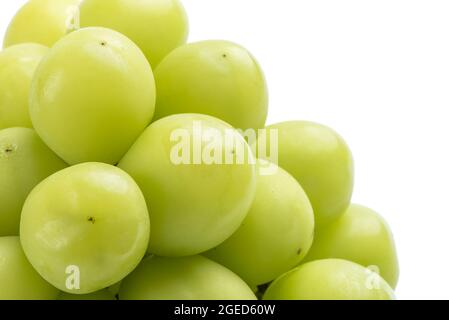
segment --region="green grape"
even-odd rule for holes
[[[82,0],[30,0],[20,9],[10,24],[5,35],[3,46],[8,47],[15,44],[31,42],[38,43],[51,47],[57,41],[68,33],[76,28],[77,18],[79,18],[79,4]]]
[[[118,166],[129,173],[138,183],[150,205],[150,215],[152,223],[152,236],[149,247],[149,252],[161,256],[186,256],[201,253],[218,245],[234,233],[245,218],[255,194],[256,178],[255,167],[251,151],[241,135],[225,122],[209,116],[196,114],[184,114],[167,117],[151,124],[121,161]],[[221,162],[222,158],[211,161],[205,155],[210,154],[240,156],[243,152],[248,158],[241,163],[234,161],[228,164]],[[183,155],[182,162],[178,162],[178,153]],[[215,138],[209,141],[211,133],[216,133]],[[185,148],[178,150],[179,145]]]
[[[269,175],[258,175],[255,199],[249,212],[241,227],[226,241],[207,253],[206,256],[230,269],[241,277],[248,283],[252,285],[260,285],[271,281],[299,264],[306,254],[312,244],[314,229],[314,219],[312,207],[304,191],[295,179],[278,167],[276,173]]]
[[[79,294],[87,294],[103,289],[120,281],[136,267],[145,254],[148,245],[150,230],[149,216],[144,197],[135,182],[123,171],[110,165],[97,163],[85,163],[62,170],[46,179],[33,190],[27,199],[23,208],[20,229],[21,240],[25,253],[33,266],[46,280],[64,292]]]
[[[395,245],[393,236],[388,225],[379,214],[365,207],[353,204],[348,209],[345,214],[334,222],[318,231],[311,249],[304,261],[310,261],[329,258],[338,258],[352,261],[366,267],[371,267],[377,269],[382,277],[389,283],[392,288],[396,287],[399,275],[399,268]]]
[[[264,127],[268,110],[268,91],[263,72],[253,56],[245,49],[235,44],[225,41],[204,41],[179,47],[168,55],[155,70],[155,76],[158,96],[155,117],[158,119],[168,115],[182,113],[199,113],[211,115],[221,119],[239,129],[258,129]]]
[[[311,201],[315,216],[315,222],[318,227],[333,221],[346,210],[350,203],[352,194],[354,173],[352,154],[344,140],[334,130],[322,125],[304,121],[291,121],[268,126],[266,131],[261,132],[258,139],[259,143],[259,152],[261,143],[269,144],[272,139],[271,134],[277,130],[278,140],[277,148],[278,154],[278,164],[296,178],[303,188]],[[259,157],[265,158],[265,154],[259,154]]]
[[[92,300],[98,301],[103,300],[116,300],[112,294],[112,293],[107,290],[108,289],[102,289],[104,290],[97,291],[93,293],[87,294],[83,294],[79,295],[75,294],[71,294],[63,292],[59,295],[58,300],[85,300],[83,301]]]
[[[188,36],[188,19],[184,8],[179,0],[110,0],[106,1],[102,0],[84,0],[80,8],[80,22],[82,27],[97,26],[110,28],[119,32],[125,35],[135,42],[142,50],[151,64],[154,67],[170,52],[177,47],[185,43]]]
[[[68,166],[50,150],[40,139],[33,129],[25,128],[10,128],[0,130],[0,236],[14,236],[19,235],[20,214],[26,198],[33,188],[40,182],[52,174]]]
[[[327,259],[310,262],[300,266],[285,274],[273,282],[264,295],[264,300],[395,300],[393,291],[384,279],[367,269],[355,263],[343,260],[335,259]]]
[[[155,97],[155,86],[151,67],[139,49],[129,39],[114,31],[102,28],[87,28],[71,33],[60,41],[51,49],[38,68],[32,83],[31,94],[30,116],[35,129],[44,141],[62,158],[70,164],[93,161],[116,164],[150,122],[154,113]]]
[[[0,52],[0,82],[2,87],[0,91],[0,129],[12,127],[32,127],[29,115],[29,89],[33,75],[38,65],[43,57],[48,51],[47,47],[37,44],[19,44],[8,48]]]
[[[0,237],[0,300],[52,300],[57,298],[59,291],[44,280],[33,268],[27,260],[24,254],[18,237]]]
[[[250,287],[234,273],[222,266],[208,259],[201,256],[190,256],[192,257],[174,258],[151,257],[145,259],[139,267],[129,276],[123,281],[120,293],[120,300],[255,300],[256,298]]]

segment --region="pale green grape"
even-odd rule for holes
[[[57,298],[59,291],[44,280],[33,268],[26,258],[21,247],[20,242],[18,237],[0,237],[0,300],[52,300]]]
[[[19,235],[20,214],[26,198],[31,190],[40,182],[52,174],[68,166],[50,150],[40,139],[34,130],[26,128],[10,128],[0,130],[0,236],[12,236]]]
[[[158,119],[168,115],[182,113],[199,113],[211,115],[221,119],[239,129],[258,128],[264,127],[268,110],[268,91],[263,72],[254,58],[246,49],[227,41],[204,41],[183,46],[175,50],[166,57],[155,70],[155,76],[158,96],[156,111],[156,118]]]
[[[29,43],[12,46],[0,52],[0,81],[1,85],[0,96],[0,129],[12,127],[32,127],[29,115],[29,89],[33,75],[38,65],[43,57],[47,52],[48,48],[42,45]]]
[[[99,301],[102,300],[116,300],[112,294],[112,293],[107,290],[108,289],[102,289],[104,290],[97,291],[93,293],[87,294],[83,294],[79,295],[75,294],[71,294],[63,292],[59,295],[58,300],[86,300],[84,301],[91,300]]]
[[[4,47],[8,47],[15,44],[31,42],[38,43],[48,46],[52,46],[57,41],[68,33],[76,28],[77,19],[79,12],[78,6],[81,0],[30,0],[20,9],[13,19],[8,28],[3,43]]]
[[[177,47],[185,43],[188,36],[188,19],[180,0],[110,0],[106,1],[102,0],[84,0],[81,6],[80,22],[82,27],[94,26],[98,26],[110,28],[120,32],[128,37],[136,43],[142,50],[151,64],[154,67],[170,52]]]
[[[119,294],[121,300],[256,300],[255,295],[245,282],[232,272],[224,267],[208,259],[201,256],[190,256],[192,257],[174,258],[168,258],[154,257],[146,258],[138,268],[129,276],[123,282]]]
[[[255,199],[248,214],[241,227],[226,241],[207,253],[206,256],[230,269],[240,276],[248,283],[254,285],[260,285],[271,281],[296,266],[304,257],[312,244],[314,229],[314,219],[312,207],[304,191],[295,179],[282,169],[276,167],[276,172],[269,175],[261,175],[259,169]]]
[[[30,116],[34,127],[43,140],[61,157],[70,164],[92,161],[116,164],[151,120],[154,112],[155,98],[154,80],[151,68],[141,51],[129,39],[114,31],[102,28],[86,28],[72,33],[60,41],[51,49],[38,68],[32,83],[31,94]]]
[[[85,163],[68,168],[51,176],[38,185],[27,198],[22,213],[20,232],[22,245],[27,256],[34,268],[50,283],[65,292],[79,294],[91,293],[103,289],[120,281],[136,267],[145,254],[148,244],[150,232],[149,216],[144,197],[135,182],[123,171],[113,166],[97,163]]]
[[[291,121],[268,126],[266,131],[262,132],[259,137],[259,144],[265,142],[270,145],[272,130],[276,130],[278,137],[277,149],[279,158],[277,164],[296,178],[304,189],[312,204],[314,210],[316,226],[320,226],[328,223],[344,213],[350,203],[353,189],[354,170],[351,152],[344,140],[333,130],[325,126],[315,123],[303,121]],[[259,157],[265,157],[265,154],[259,154]],[[267,147],[268,151],[273,147]]]
[[[338,258],[352,261],[367,267],[371,267],[378,270],[383,278],[389,283],[392,288],[396,287],[398,281],[399,269],[394,239],[389,227],[380,215],[372,210],[362,206],[353,204],[348,209],[341,217],[334,222],[318,231],[311,249],[304,261],[310,261],[329,258]]]
[[[319,260],[307,263],[285,274],[272,283],[264,295],[264,300],[391,300],[395,299],[393,291],[384,279],[367,269],[357,264],[345,260],[333,259]]]
[[[215,118],[206,115],[182,114],[164,118],[151,124],[121,161],[118,166],[131,175],[139,185],[143,192],[149,205],[152,224],[152,235],[149,248],[150,252],[162,256],[184,256],[197,254],[215,247],[234,233],[245,218],[255,194],[256,176],[251,151],[241,135],[229,125]],[[209,159],[205,156],[209,154],[224,155],[238,155],[237,150],[243,150],[247,160],[239,164],[236,160],[229,164]],[[232,139],[230,143],[224,141],[228,132]],[[215,131],[218,135],[213,139],[208,135]],[[201,150],[197,152],[196,145],[200,146]],[[183,159],[176,159],[179,154]]]

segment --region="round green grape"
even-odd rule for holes
[[[264,300],[394,300],[395,298],[393,291],[384,279],[377,274],[355,263],[344,260],[334,259],[329,259],[325,260],[319,260],[307,263],[285,274],[273,282],[269,287],[264,296]]]
[[[43,60],[37,70],[32,82],[31,93],[30,115],[34,127],[43,140],[62,158],[70,164],[95,161],[111,164],[116,164],[151,121],[154,112],[155,100],[155,86],[151,67],[140,50],[129,39],[114,31],[102,28],[87,28],[73,32],[57,43]]]
[[[12,46],[0,52],[0,82],[2,85],[0,92],[0,129],[15,127],[27,127],[31,128],[32,126],[29,114],[29,90],[32,78],[37,67],[41,60],[48,51],[47,47],[37,44],[28,43]]]
[[[155,76],[158,96],[155,117],[159,119],[168,115],[183,113],[198,113],[207,114],[222,119],[238,129],[258,129],[264,127],[268,110],[268,91],[263,72],[254,57],[245,49],[233,43],[225,41],[204,41],[183,46],[176,49],[165,58],[155,70]]]
[[[26,255],[33,266],[46,280],[64,292],[79,294],[87,294],[103,289],[120,281],[136,267],[145,254],[148,244],[150,232],[150,221],[144,197],[135,182],[123,171],[110,165],[97,163],[85,163],[62,170],[46,179],[33,190],[27,199],[23,208],[20,229],[21,241]]]
[[[58,300],[82,300],[86,301],[91,300],[97,301],[106,300],[116,300],[112,294],[112,293],[107,290],[108,289],[102,289],[104,290],[97,291],[93,293],[87,294],[83,294],[79,295],[75,294],[71,294],[63,292],[59,295]]]
[[[230,269],[251,285],[261,285],[269,282],[298,265],[307,253],[312,243],[314,231],[314,219],[312,207],[305,193],[296,180],[283,170],[272,164],[276,169],[272,174],[262,175],[260,169],[257,179],[256,195],[249,212],[241,227],[228,239],[217,247],[207,252],[206,256]],[[261,166],[267,165],[262,162]]]
[[[123,282],[119,294],[121,300],[256,300],[255,295],[245,282],[232,272],[224,267],[208,259],[201,256],[190,256],[192,257],[174,258],[151,257],[145,259],[139,267],[129,276]]]
[[[20,242],[18,237],[0,237],[0,300],[53,300],[57,298],[59,291],[44,280],[33,268],[26,258],[21,247]]]
[[[79,18],[79,4],[82,0],[30,0],[20,9],[11,22],[6,32],[3,44],[4,48],[15,44],[31,42],[35,43],[39,43],[50,47],[69,32],[76,29]]]
[[[153,67],[157,66],[162,59],[170,52],[177,47],[184,44],[187,40],[188,34],[188,19],[184,8],[179,0],[142,0],[138,1],[130,0],[84,0],[80,8],[80,22],[82,27],[96,26],[105,27],[118,31],[125,35],[135,42],[142,50]]]
[[[312,247],[304,261],[310,261],[329,258],[338,258],[352,261],[366,267],[377,269],[382,277],[389,283],[392,288],[395,288],[398,282],[399,272],[398,260],[393,236],[388,225],[380,215],[372,210],[359,205],[352,204],[344,214],[338,219],[329,225],[321,229],[317,233]]]
[[[195,114],[182,114],[164,118],[151,124],[121,161],[118,165],[134,178],[142,190],[151,209],[150,214],[152,225],[152,236],[149,247],[149,252],[161,256],[186,256],[201,253],[216,246],[225,240],[237,230],[245,218],[255,194],[256,179],[255,166],[250,148],[239,133],[226,123],[210,116]],[[233,157],[235,161],[224,162],[225,155]],[[238,162],[236,157],[245,157],[244,161]],[[209,159],[209,153],[215,157]],[[216,135],[212,140],[211,135]]]
[[[68,166],[43,143],[34,130],[27,128],[10,128],[0,130],[0,236],[15,236],[19,235],[20,218],[22,207],[28,195],[35,186],[50,175]]]
[[[315,222],[318,227],[333,221],[345,211],[349,205],[352,197],[354,174],[352,153],[344,140],[333,130],[325,126],[315,123],[303,121],[291,121],[268,126],[266,131],[261,132],[258,139],[258,144],[264,143],[269,145],[273,139],[271,135],[277,132],[278,139],[276,149],[270,145],[266,150],[275,149],[278,153],[278,164],[298,180],[311,201],[315,216]],[[259,154],[262,158],[267,155]]]

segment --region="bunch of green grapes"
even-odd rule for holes
[[[213,40],[188,43],[188,19],[180,0],[29,0],[18,12],[7,29],[0,57],[0,241],[0,299],[125,300],[197,299],[201,300],[354,299],[393,299],[399,273],[398,261],[393,236],[385,220],[373,210],[352,203],[354,166],[352,154],[344,139],[329,127],[309,121],[292,121],[266,126],[268,110],[268,89],[262,68],[248,49],[229,41]]]

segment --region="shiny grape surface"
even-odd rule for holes
[[[119,294],[121,300],[256,300],[255,295],[245,282],[229,270],[222,266],[202,256],[190,256],[192,257],[174,258],[168,258],[154,257],[146,258],[138,268],[129,276],[123,282]]]
[[[49,282],[64,292],[78,294],[87,294],[106,288],[120,281],[136,267],[146,252],[150,234],[150,222],[147,208],[143,195],[134,181],[123,171],[110,165],[97,163],[84,163],[58,172],[45,180],[36,187],[28,197],[23,208],[20,228],[21,242],[27,257],[35,269]]]
[[[45,143],[70,165],[86,162],[102,162],[115,165],[119,161],[152,119],[154,111],[155,99],[154,80],[151,67],[138,47],[126,37],[114,31],[103,28],[87,28],[71,33],[53,46],[38,68],[32,83],[30,101],[30,115],[34,127]]]
[[[393,291],[384,279],[359,265],[349,261],[334,259],[329,259],[325,260],[319,260],[307,263],[285,274],[272,283],[264,295],[264,300],[391,300],[395,299]]]
[[[86,27],[95,26],[106,27],[117,31],[128,37],[139,46],[152,66],[156,67],[163,58],[175,48],[182,45],[186,42],[188,35],[188,19],[183,6],[179,0],[110,0],[106,1],[102,0],[84,0],[81,5],[80,10],[80,21],[81,27]]]
[[[398,259],[394,240],[390,228],[384,219],[376,212],[366,207],[356,204],[352,204],[342,216],[328,226],[322,229],[317,231],[313,245],[308,255],[306,256],[305,261],[310,261],[329,258],[337,258],[349,260],[378,271],[385,280],[389,283],[392,288],[396,287],[399,276],[399,272]]]
[[[267,130],[277,130],[279,165],[297,179],[307,194],[313,206],[315,217],[315,221],[318,227],[334,220],[344,213],[351,201],[354,179],[354,166],[351,151],[341,136],[327,126],[307,121],[290,121],[268,126]],[[267,131],[260,134],[259,141],[270,141],[271,131]]]
[[[5,48],[15,44],[26,43],[38,43],[50,47],[60,39],[70,32],[76,29],[79,15],[78,7],[81,0],[30,0],[22,6],[11,22],[6,32],[3,44]]]
[[[10,47],[0,52],[0,81],[1,85],[0,96],[0,129],[15,127],[32,127],[31,120],[29,114],[29,94],[32,78],[38,65],[48,50],[47,47],[37,44],[21,44]]]
[[[312,243],[314,231],[314,219],[312,207],[305,193],[297,181],[283,169],[277,168],[276,173],[268,175],[261,175],[258,169],[256,195],[249,212],[241,227],[227,240],[215,248],[207,252],[206,256],[227,267],[239,275],[248,283],[252,285],[261,285],[269,282],[298,265],[301,260],[305,257]]]
[[[60,291],[48,283],[36,272],[28,261],[24,254],[18,237],[0,237],[0,300],[55,300]]]
[[[186,256],[201,253],[216,246],[225,240],[237,230],[245,218],[254,197],[256,185],[256,175],[255,164],[251,162],[252,156],[250,148],[239,134],[225,122],[209,116],[196,114],[182,114],[164,118],[151,124],[119,163],[119,167],[131,175],[139,185],[149,205],[152,225],[152,234],[148,252],[162,256]],[[206,153],[207,147],[215,147],[224,155],[238,153],[235,143],[223,143],[226,132],[230,132],[230,136],[241,145],[247,160],[240,164],[236,162],[229,164],[204,163],[201,156]],[[185,154],[190,157],[189,162],[183,163],[174,162],[174,156],[178,155],[177,146],[183,141],[187,141]],[[211,130],[218,133],[217,139],[208,141]],[[182,136],[183,140],[171,140],[173,132]],[[195,164],[195,153],[199,156],[199,163]],[[201,150],[198,155],[196,145],[200,146]]]
[[[34,130],[27,128],[10,128],[1,130],[0,131],[0,236],[19,236],[19,230],[20,218],[22,207],[28,195],[36,185],[46,178],[54,173],[67,167],[67,164],[63,161],[46,146],[38,136]]]
[[[238,129],[258,129],[264,127],[268,110],[268,91],[263,72],[255,58],[244,48],[236,44],[226,41],[203,41],[182,46],[170,53],[155,70],[155,76],[157,87],[157,93],[156,120],[172,114],[185,113],[203,113],[222,119]]]

